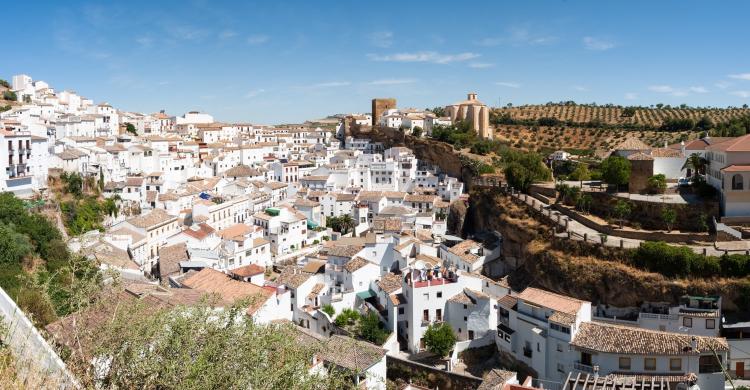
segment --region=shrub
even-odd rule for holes
[[[382,345],[387,340],[389,333],[385,330],[383,328],[378,316],[375,312],[369,312],[369,313],[361,317],[359,323],[356,334],[361,338],[377,345]]]
[[[456,337],[450,325],[446,323],[442,323],[438,325],[431,324],[425,332],[423,336],[425,345],[429,351],[441,357],[447,356],[453,348],[456,341]]]
[[[666,176],[663,174],[658,174],[652,176],[648,178],[647,187],[648,192],[652,194],[658,194],[663,193],[666,189],[667,185],[666,180]]]
[[[335,311],[334,307],[330,304],[326,304],[322,306],[321,311],[322,311],[332,317],[335,315]]]
[[[355,325],[360,318],[360,314],[355,310],[348,308],[344,308],[334,320],[335,325],[342,327],[350,326]]]
[[[4,100],[13,101],[17,101],[17,96],[15,92],[8,90],[7,90],[3,92],[3,98]]]

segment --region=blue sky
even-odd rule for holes
[[[717,106],[750,104],[750,30],[746,27],[750,1],[513,1],[431,2],[297,1],[240,2],[168,1],[87,2],[71,0],[63,2],[15,1],[3,4],[4,15],[13,15],[13,22],[6,23],[0,78],[24,72],[59,89],[72,89],[97,101],[107,101],[122,109],[145,112],[165,110],[176,115],[194,109],[210,112],[220,120],[265,123],[295,122],[336,113],[368,111],[371,97],[396,97],[401,107],[430,107],[464,99],[467,91],[476,91],[488,105],[522,104],[566,100],[585,102],[650,105],[655,103]]]

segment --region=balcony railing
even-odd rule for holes
[[[639,314],[640,318],[648,319],[665,320],[673,321],[678,320],[678,316],[674,314],[662,314],[648,313],[642,312],[640,313]]]
[[[594,368],[593,366],[584,364],[580,362],[575,362],[574,364],[574,368],[575,370],[587,373],[594,373]]]

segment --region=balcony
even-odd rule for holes
[[[584,364],[578,361],[574,363],[574,370],[582,372],[594,374],[594,368],[593,366]]]

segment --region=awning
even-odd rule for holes
[[[360,292],[359,292],[355,295],[363,300],[376,296],[376,295],[372,290],[368,289],[368,290]]]

